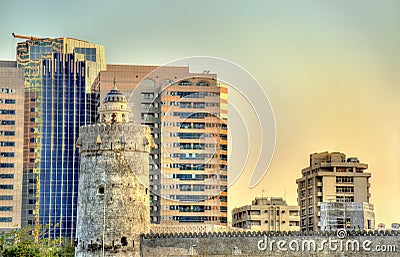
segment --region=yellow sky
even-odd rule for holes
[[[366,0],[344,1],[266,1],[183,1],[179,0],[163,1],[89,1],[70,0],[55,5],[49,0],[26,1],[23,5],[18,1],[3,1],[0,7],[0,59],[15,59],[15,40],[10,37],[12,32],[43,37],[75,37],[106,46],[107,63],[150,64],[160,65],[181,58],[200,55],[220,57],[234,62],[246,69],[258,80],[270,100],[276,119],[276,151],[270,167],[262,182],[252,189],[248,188],[249,172],[242,175],[229,191],[229,207],[247,204],[264,189],[269,196],[283,196],[286,190],[286,198],[290,204],[296,204],[296,188],[295,179],[300,176],[300,170],[307,166],[310,153],[322,151],[341,151],[350,156],[358,156],[361,161],[369,164],[369,170],[372,174],[371,185],[372,201],[376,208],[376,221],[385,223],[400,222],[400,157],[400,40],[400,2],[395,0],[375,1]]]

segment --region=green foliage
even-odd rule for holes
[[[73,245],[67,240],[63,238],[50,239],[47,236],[50,231],[57,227],[57,225],[52,226],[47,225],[38,230],[38,242],[35,244],[35,231],[30,227],[13,229],[8,232],[2,232],[0,236],[0,244],[3,249],[3,257],[69,257],[73,257],[75,249]]]

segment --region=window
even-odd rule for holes
[[[98,188],[98,194],[103,195],[104,195],[105,191],[105,187],[102,185],[101,184]]]
[[[13,185],[8,185],[0,184],[0,189],[13,189]]]
[[[196,86],[210,86],[210,84],[206,81],[201,81],[197,83]]]
[[[154,120],[154,114],[142,113],[141,115],[142,119],[146,121],[150,121]]]
[[[3,157],[14,157],[14,152],[0,152],[0,156]],[[0,176],[1,178],[1,174]]]
[[[186,80],[182,81],[181,81],[177,84],[180,86],[191,86],[192,84],[192,83]]]
[[[15,110],[0,110],[0,114],[15,114]]]
[[[193,108],[205,108],[205,103],[203,102],[197,102],[193,103]]]
[[[14,168],[14,163],[0,163],[0,168]]]
[[[0,217],[0,222],[12,222],[12,217]]]
[[[4,136],[2,135],[7,136],[15,136],[15,131],[0,131],[0,136]]]
[[[0,99],[0,103],[11,104],[15,104],[16,102],[16,100],[14,99]]]
[[[341,176],[337,176],[336,178],[336,182],[339,183],[354,183],[354,177]]]
[[[13,207],[11,206],[0,206],[0,212],[5,211],[13,211]]]
[[[352,196],[346,197],[348,196],[342,197],[344,196],[336,196],[336,202],[354,202],[354,197]]]
[[[354,187],[352,186],[337,186],[336,189],[336,193],[353,193],[354,191]]]
[[[0,195],[0,200],[13,200],[13,195]]]
[[[0,93],[15,93],[15,89],[9,88],[1,88],[0,91]]]
[[[141,99],[144,100],[152,100],[154,97],[154,93],[141,93]]]
[[[5,141],[5,143],[3,140],[1,143],[0,141],[0,146],[15,146],[15,142],[9,142]]]
[[[0,179],[7,179],[14,178],[14,174],[0,174]]]
[[[96,62],[96,48],[75,48],[75,52],[78,53],[83,54],[85,56],[85,60],[87,61]]]
[[[127,243],[127,239],[124,235],[121,239],[121,246],[127,246],[128,242]]]
[[[141,103],[141,109],[144,110],[148,110],[154,106],[150,103]]]
[[[15,125],[15,121],[13,120],[2,120],[1,123],[1,125]]]

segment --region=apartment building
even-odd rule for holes
[[[24,103],[24,74],[22,69],[18,69],[16,61],[0,61],[0,231],[3,231],[21,227],[22,184],[23,148]]]
[[[190,224],[204,224],[227,225],[227,124],[228,120],[227,105],[227,87],[218,82],[216,74],[193,73],[189,71],[189,67],[165,67],[130,65],[107,65],[107,70],[100,72],[92,88],[93,98],[99,104],[103,96],[115,83],[118,88],[127,98],[131,112],[130,120],[138,124],[148,125],[151,129],[156,146],[150,154],[150,217],[153,224],[175,225]]]
[[[256,197],[252,202],[252,204],[233,209],[232,214],[232,227],[247,229],[258,231],[299,231],[300,227],[300,222],[299,207],[287,205],[286,201],[280,197],[273,197],[269,198],[265,197]]]
[[[370,195],[370,185],[369,180],[372,174],[367,172],[368,164],[360,163],[357,157],[346,158],[345,153],[335,152],[323,152],[321,153],[315,153],[310,155],[310,165],[301,171],[302,177],[296,180],[298,188],[298,203],[300,207],[301,227],[301,231],[315,231],[332,228],[333,224],[321,225],[321,213],[331,209],[333,213],[338,212],[341,205],[344,213],[348,207],[348,213],[358,206],[345,203],[362,203],[362,209],[369,213],[373,210],[373,205],[369,204]],[[346,222],[346,227],[358,227],[368,229],[374,229],[374,225],[373,216],[368,214],[366,219],[358,222],[346,220],[350,217],[335,218],[335,221],[329,221],[336,224],[336,228],[344,227]],[[322,203],[333,203],[344,203],[335,205]],[[324,205],[324,209],[321,209],[321,205]],[[328,216],[324,215],[324,219]]]

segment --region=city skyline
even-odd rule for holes
[[[341,151],[370,164],[371,180],[371,200],[375,205],[377,223],[384,222],[387,226],[398,221],[400,207],[387,195],[399,195],[400,173],[400,122],[399,79],[395,71],[399,64],[398,42],[400,37],[397,28],[399,3],[388,1],[384,6],[374,2],[340,3],[315,3],[312,10],[300,4],[254,2],[253,5],[216,3],[210,5],[197,3],[191,6],[175,1],[181,5],[176,10],[171,3],[147,4],[141,3],[126,9],[99,5],[94,12],[88,3],[82,4],[82,8],[72,9],[62,3],[57,10],[76,11],[78,15],[87,15],[89,20],[95,20],[95,14],[104,17],[97,23],[82,23],[79,19],[70,21],[70,14],[57,19],[55,15],[61,15],[44,2],[26,3],[25,7],[19,10],[13,2],[1,9],[1,17],[0,40],[5,43],[0,52],[0,59],[15,60],[15,50],[16,40],[11,38],[11,32],[46,37],[71,36],[106,46],[108,63],[151,64],[159,65],[172,60],[193,55],[212,55],[231,60],[248,70],[260,83],[270,99],[275,115],[277,131],[276,149],[273,161],[264,179],[253,189],[247,188],[250,171],[246,171],[230,188],[229,210],[250,201],[264,189],[268,195],[287,195],[288,204],[296,203],[296,187],[295,180],[306,165],[305,157],[314,152],[331,151]],[[52,20],[54,24],[48,24],[44,20],[34,19],[34,13],[44,6],[49,9],[47,18]],[[194,30],[209,33],[192,33],[184,22],[194,26]],[[208,17],[203,23],[194,19],[202,14]],[[216,44],[204,39],[214,34]],[[11,18],[19,11],[21,15],[20,19]],[[142,10],[131,17],[130,11]],[[146,19],[146,14],[151,15],[152,19]],[[123,54],[128,48],[131,54]]]

